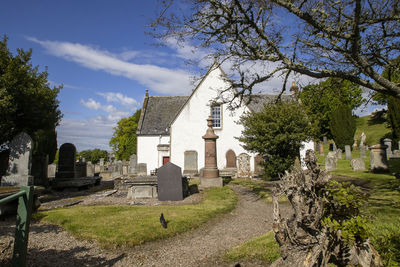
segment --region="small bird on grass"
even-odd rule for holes
[[[164,218],[163,212],[162,214],[161,212],[160,221],[160,222],[163,228],[167,228],[167,222]]]

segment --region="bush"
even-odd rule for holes
[[[332,116],[330,123],[330,127],[333,138],[338,148],[344,149],[345,145],[352,145],[354,141],[354,136],[356,129],[356,123],[355,119],[352,114],[352,111],[350,107],[346,105],[340,105],[333,111]]]

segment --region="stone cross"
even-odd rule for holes
[[[31,173],[32,150],[33,142],[30,136],[23,132],[14,137],[9,146],[10,151],[9,158],[9,163],[6,175],[2,177],[1,182],[1,186],[10,186],[33,185],[33,177]]]

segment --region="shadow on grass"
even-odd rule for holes
[[[28,245],[27,266],[113,266],[123,258],[126,256],[123,252],[117,256],[111,257],[107,257],[99,253],[98,248],[91,252],[91,247],[79,245],[72,248],[62,249],[53,249],[52,244],[46,245],[46,240],[42,240],[39,244],[44,244],[44,248],[38,248],[38,244],[34,244],[34,249]],[[56,234],[61,231],[57,226],[44,224],[32,224],[29,235],[29,243],[32,245],[35,241],[34,234],[51,233]],[[10,236],[13,236],[15,229],[15,222],[11,218],[7,218],[7,221],[1,223],[0,228],[0,239],[4,239]],[[10,252],[7,258],[1,258],[0,266],[11,266],[12,254]],[[73,240],[60,240],[61,244],[67,241],[73,242]],[[97,254],[94,257],[93,254]]]

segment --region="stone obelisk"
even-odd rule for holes
[[[219,175],[219,171],[217,165],[217,159],[216,140],[218,137],[214,132],[212,125],[212,120],[211,115],[207,120],[207,124],[208,128],[205,135],[201,137],[205,140],[205,164],[202,177],[200,179],[201,181],[200,186],[204,188],[213,187],[222,187],[223,183],[222,184],[222,179]]]

